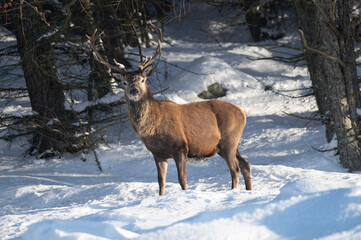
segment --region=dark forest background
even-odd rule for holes
[[[153,23],[163,31],[166,25],[185,17],[192,7],[200,7],[195,2],[214,6],[221,10],[234,11],[233,18],[226,22],[227,28],[234,28],[238,25],[244,25],[255,43],[267,41],[278,47],[288,47],[276,42],[288,34],[280,26],[286,21],[294,21],[302,43],[302,48],[296,49],[300,54],[286,58],[273,59],[292,63],[303,62],[307,65],[312,83],[312,94],[315,96],[319,112],[316,118],[324,124],[326,129],[326,140],[331,141],[335,135],[338,141],[337,152],[344,167],[352,171],[361,169],[360,117],[358,113],[361,109],[360,78],[357,74],[358,59],[361,52],[360,47],[361,3],[356,0],[253,0],[228,1],[217,0],[210,1],[130,0],[6,0],[0,2],[0,31],[16,38],[16,45],[5,45],[0,50],[0,98],[5,105],[15,101],[30,100],[32,114],[18,116],[4,113],[0,114],[1,139],[11,142],[20,138],[27,138],[27,152],[39,158],[53,156],[66,152],[70,153],[92,151],[96,154],[96,146],[104,140],[104,129],[127,119],[123,100],[101,101],[114,93],[114,82],[111,71],[94,60],[86,34],[90,35],[97,29],[104,32],[97,44],[100,53],[110,60],[115,59],[128,68],[138,64],[133,61],[137,58],[141,61],[143,54],[142,48],[153,47],[152,31],[148,23]],[[72,108],[72,104],[81,99],[87,101],[83,108]],[[138,49],[136,53],[126,49]],[[18,83],[25,80],[26,86]]]

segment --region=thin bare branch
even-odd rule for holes
[[[324,118],[320,118],[308,117],[301,116],[294,114],[288,113],[284,111],[282,112],[288,116],[290,116],[298,118],[303,120],[314,121],[319,121],[324,122],[325,120]]]
[[[329,149],[320,149],[313,147],[311,148],[315,150],[316,150],[316,151],[324,153],[325,152],[329,152],[338,150],[338,148],[336,147]]]
[[[295,98],[300,98],[312,96],[315,94],[312,92],[304,95],[298,96],[293,96],[281,93],[281,91],[287,92],[285,91],[290,91],[292,90],[274,90],[274,88],[272,86],[268,85],[261,80],[253,76],[251,76],[255,79],[265,87],[264,90],[266,91],[270,91],[278,95],[282,96],[297,99]],[[309,90],[307,89],[301,89],[304,90]],[[294,90],[292,91],[297,91],[298,90]]]
[[[308,51],[319,54],[327,58],[338,62],[342,68],[346,69],[347,67],[345,63],[341,61],[341,59],[331,56],[324,52],[314,48],[308,46],[307,42],[305,38],[304,33],[301,29],[297,30],[299,31],[302,41],[302,43],[305,49]]]

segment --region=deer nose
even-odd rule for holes
[[[136,88],[132,88],[130,91],[131,96],[132,95],[135,95],[139,93],[139,92]]]

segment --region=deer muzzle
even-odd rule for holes
[[[129,92],[130,94],[134,96],[138,94],[139,92],[139,90],[135,88],[132,88]]]

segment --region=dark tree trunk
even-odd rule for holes
[[[304,39],[305,55],[313,86],[316,95],[316,99],[321,115],[325,117],[327,141],[330,141],[335,133],[338,141],[338,149],[340,156],[340,160],[343,166],[351,170],[359,170],[361,166],[361,154],[360,143],[358,138],[359,132],[359,121],[357,115],[356,110],[359,105],[359,94],[355,61],[354,42],[354,35],[351,30],[349,12],[351,3],[347,0],[323,0],[317,1],[301,0],[294,2],[294,7],[297,18],[299,28],[304,34]]]
[[[114,1],[110,0],[97,0],[94,9],[94,20],[97,26],[98,26],[103,30],[105,34],[102,38],[103,42],[104,50],[109,62],[112,62],[114,58],[120,63],[124,64],[127,68],[131,66],[128,62],[124,57],[124,47],[125,43],[123,42],[125,37],[123,36],[124,34],[122,31],[122,25],[124,24],[118,16],[114,7]]]
[[[244,6],[246,22],[247,24],[253,39],[256,42],[262,41],[266,39],[261,30],[261,28],[266,26],[266,20],[265,18],[261,16],[261,14],[259,10],[259,4],[260,6],[259,0],[244,0]]]
[[[57,69],[55,66],[55,58],[52,44],[47,39],[46,34],[52,30],[47,25],[40,15],[43,10],[41,5],[31,1],[32,6],[26,3],[21,6],[22,15],[13,17],[14,32],[16,36],[22,66],[31,104],[33,110],[39,114],[37,126],[35,129],[36,134],[34,141],[38,153],[51,149],[58,151],[64,150],[67,146],[67,139],[69,136],[64,133],[69,133],[71,126],[69,123],[68,114],[64,105],[65,98],[63,90],[63,86],[60,81]],[[51,119],[58,119],[58,121],[53,121],[54,124],[48,124]],[[56,129],[55,125],[59,125],[61,129]],[[36,11],[33,7],[37,7]]]
[[[24,18],[17,18],[15,24],[15,33],[22,65],[31,103],[32,109],[37,112],[42,116],[63,118],[65,112],[64,105],[64,97],[62,84],[60,83],[57,70],[55,67],[55,61],[53,48],[50,42],[41,40],[41,38],[46,32],[50,30],[41,20],[37,13],[27,5],[23,5]]]
[[[74,14],[75,14],[74,21],[76,21],[76,25],[80,27],[80,35],[84,37],[84,40],[86,34],[91,35],[97,28],[99,33],[103,31],[105,32],[101,37],[102,43],[98,42],[97,47],[99,51],[102,55],[107,57],[108,62],[113,62],[114,59],[128,67],[130,66],[124,57],[124,49],[123,47],[121,27],[122,24],[113,7],[117,6],[114,1],[108,0],[96,0],[92,1],[88,0],[79,1],[80,5],[76,5],[73,10]],[[111,75],[108,69],[104,66],[98,63],[93,57],[90,51],[89,61],[91,72],[89,78],[90,84],[93,85],[99,98],[101,98],[110,92],[111,92]]]
[[[99,1],[80,0],[78,4],[74,5],[72,9],[73,15],[72,21],[76,24],[80,35],[83,37],[84,41],[87,41],[86,34],[89,35],[93,34],[93,33],[96,28],[100,32],[104,30],[97,24],[100,16],[99,14],[102,10],[103,6],[99,5]],[[92,55],[92,51],[88,53],[90,54],[89,59],[90,70],[89,77],[89,81],[88,85],[91,86],[90,93],[93,94],[93,86],[95,91],[94,93],[97,94],[98,98],[101,98],[107,94],[111,91],[111,77],[109,72],[107,68],[95,61]],[[104,53],[104,45],[98,44],[98,48],[100,52]],[[92,99],[87,99],[92,101],[94,97],[92,95]],[[65,2],[65,0],[62,1]]]

